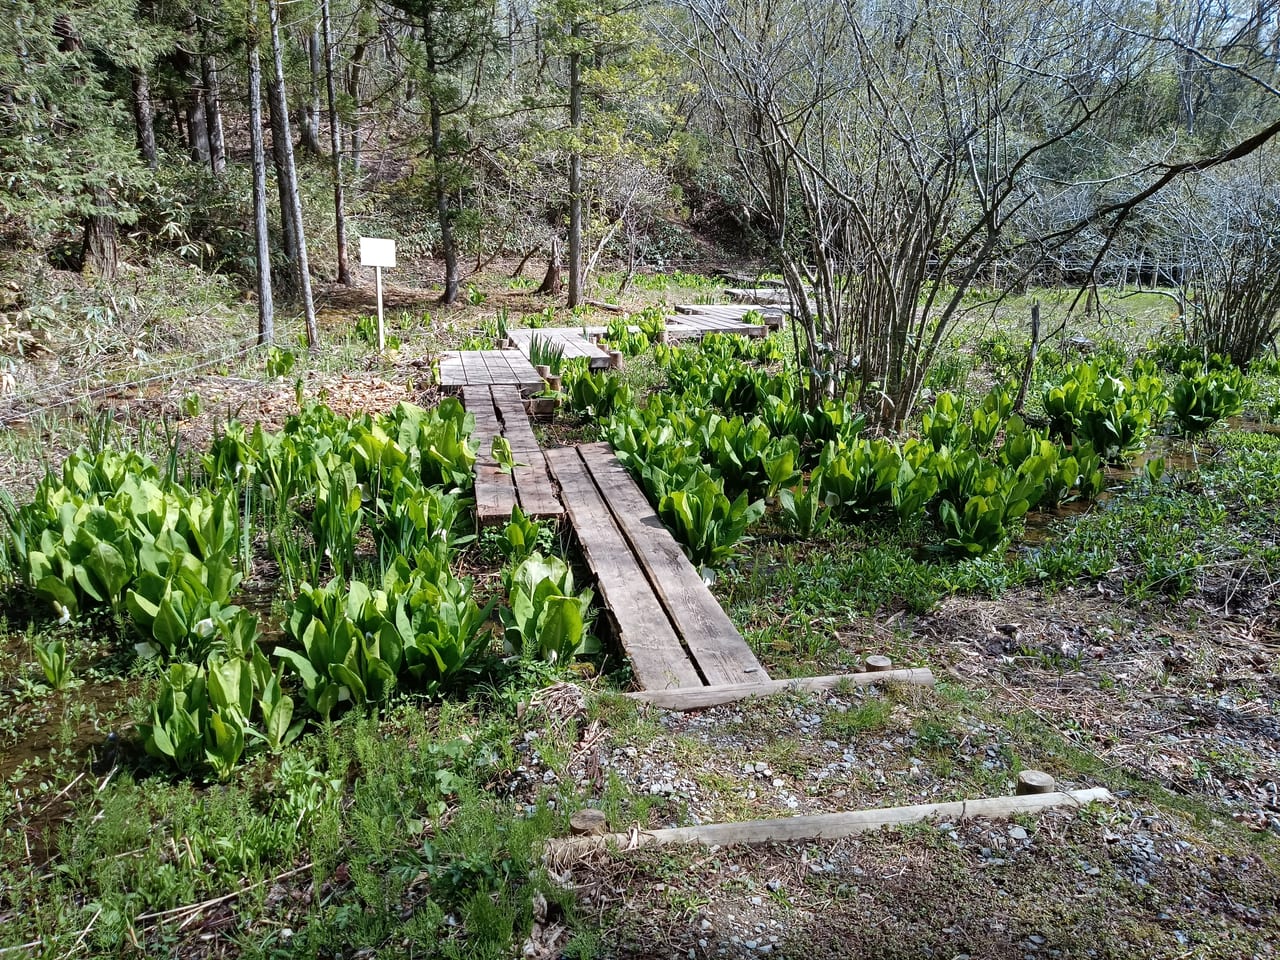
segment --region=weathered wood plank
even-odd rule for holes
[[[530,517],[546,518],[563,516],[564,511],[551,479],[543,451],[534,434],[518,388],[514,386],[495,386],[491,388],[494,404],[502,420],[503,434],[510,444],[516,464],[513,471],[516,494],[522,510]]]
[[[516,346],[527,358],[531,352],[533,339],[537,337],[550,343],[562,347],[564,358],[587,357],[590,369],[607,368],[609,361],[609,354],[584,335],[580,328],[519,328],[509,331],[509,335]]]
[[[644,573],[608,509],[575,448],[547,449],[546,459],[559,484],[566,509],[589,567],[596,576],[600,596],[613,615],[619,631],[619,640],[632,665],[637,681],[647,689],[696,686],[703,682],[660,604],[650,588]]]
[[[481,525],[503,522],[510,518],[512,507],[518,502],[513,476],[502,470],[491,456],[492,441],[503,429],[488,385],[469,384],[462,387],[461,393],[464,406],[475,418],[476,424],[471,441],[477,451],[474,488],[476,518]]]
[[[883,682],[925,686],[934,686],[934,676],[928,668],[915,668],[871,673],[856,673],[803,678],[778,679],[752,683],[711,686],[692,686],[682,689],[632,691],[628,696],[670,710],[695,710],[729,703],[755,696],[762,696],[782,693],[827,691],[844,685],[861,687]]]
[[[765,681],[770,679],[762,666],[651,507],[642,492],[610,451],[607,444],[592,444],[579,447],[583,459],[616,520],[646,572],[650,582],[708,685],[717,685]]]
[[[799,842],[845,838],[887,827],[937,820],[952,822],[973,818],[1003,818],[1061,807],[1079,808],[1094,802],[1114,802],[1114,796],[1104,787],[1065,792],[997,797],[741,822],[703,825],[555,840],[547,844],[546,858],[560,865],[585,854],[635,848],[640,846],[697,843],[713,846],[769,842]]]

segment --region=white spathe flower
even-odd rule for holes
[[[206,618],[195,624],[195,632],[203,639],[207,639],[213,635],[215,628],[214,622],[212,618]]]
[[[54,610],[58,615],[58,624],[67,624],[71,619],[71,613],[68,607],[55,600],[53,603]]]

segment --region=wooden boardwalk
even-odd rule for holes
[[[664,689],[766,682],[768,675],[625,469],[613,455],[606,443],[546,450],[546,459],[562,492],[563,501],[586,561],[597,579],[599,593],[614,620],[621,645],[629,657],[637,680],[644,689]]]
[[[510,518],[512,507],[518,503],[525,515],[536,518],[558,518],[565,514],[548,472],[546,460],[534,434],[518,387],[511,385],[466,385],[461,388],[464,407],[475,416],[476,428],[471,439],[477,450],[475,473],[476,516],[480,525],[504,523]],[[509,472],[503,471],[491,455],[492,440],[503,435],[510,444],[516,466]]]
[[[763,337],[769,332],[766,324],[750,324],[742,322],[742,317],[747,311],[746,307],[723,306],[677,305],[678,315],[665,317],[667,334],[674,339],[699,339],[709,333],[735,334],[752,337]]]
[[[453,351],[443,354],[439,362],[438,377],[439,385],[447,391],[454,392],[467,385],[509,385],[517,387],[525,396],[543,389],[543,381],[523,353],[517,350],[489,350],[485,351]]]
[[[607,369],[611,362],[609,353],[583,333],[582,328],[509,328],[507,334],[520,352],[526,357],[530,356],[533,342],[535,338],[563,350],[563,359],[586,357],[590,369]]]

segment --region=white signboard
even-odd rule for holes
[[[361,237],[359,241],[361,265],[367,267],[381,267],[392,268],[396,267],[396,245],[394,240],[382,238]]]

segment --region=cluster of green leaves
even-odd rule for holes
[[[535,366],[547,366],[553,376],[561,375],[564,359],[564,343],[554,343],[549,338],[534,333],[529,344],[529,362]]]
[[[628,408],[633,405],[633,391],[623,378],[615,374],[591,371],[584,367],[571,368],[564,383],[570,406],[574,412],[598,420],[604,420],[612,416],[616,411]]]
[[[241,527],[235,491],[202,489],[192,492],[164,477],[151,461],[137,454],[105,450],[95,454],[82,450],[68,457],[59,476],[50,473],[38,485],[31,502],[11,512],[6,547],[10,568],[65,619],[94,607],[108,607],[118,614],[128,612],[148,644],[153,640],[174,655],[206,640],[195,627],[211,617],[220,627],[235,629],[241,613],[226,603],[241,581],[239,551]]]
[[[1167,411],[1169,402],[1164,385],[1153,362],[1140,359],[1134,363],[1131,375],[1120,374],[1107,365],[1083,362],[1068,370],[1065,378],[1044,392],[1044,405],[1053,434],[1074,446],[1079,441],[1085,441],[1105,459],[1111,462],[1125,461],[1141,450],[1153,427]]]
[[[633,317],[612,319],[608,325],[604,339],[611,348],[620,351],[625,357],[633,357],[646,353],[649,349],[652,342],[660,341],[666,327],[660,314],[658,320],[657,336],[654,335],[654,325],[652,320],[646,319],[643,324],[633,324]],[[648,314],[639,314],[638,318],[647,318]]]
[[[1180,366],[1181,379],[1174,385],[1171,395],[1171,409],[1183,434],[1202,433],[1221,421],[1241,414],[1249,394],[1249,385],[1245,375],[1225,358],[1218,355],[1212,355],[1204,361],[1188,361]]]
[[[286,689],[297,683],[316,717],[327,718],[339,704],[381,700],[402,678],[432,694],[465,670],[485,641],[488,614],[471,596],[472,584],[453,575],[449,558],[468,537],[458,532],[475,455],[466,441],[475,423],[454,399],[431,411],[403,403],[388,415],[342,418],[323,406],[309,405],[277,434],[230,423],[201,460],[208,486],[189,492],[138,454],[78,452],[40,483],[30,504],[7,511],[6,566],[66,620],[87,608],[106,607],[129,618],[140,655],[160,657],[170,663],[142,734],[146,751],[185,772],[205,769],[223,779],[254,743],[278,749],[302,729]],[[302,585],[288,608],[287,639],[270,661],[260,648],[257,617],[231,603],[247,565],[254,519],[268,523],[269,539],[291,546],[295,560],[310,533],[309,581],[297,563],[285,579]],[[378,549],[376,590],[351,577],[358,561],[368,566],[366,527]],[[67,682],[66,651],[50,649],[41,660],[52,684]],[[315,588],[322,566],[332,573],[327,587]]]
[[[553,664],[569,664],[577,654],[595,652],[599,649],[587,628],[588,614],[593,595],[590,588],[576,593],[572,570],[564,560],[535,551],[517,563],[508,566],[503,575],[509,603],[499,611],[506,647],[512,653],[543,660]]]
[[[472,596],[472,582],[457,577],[449,570],[447,545],[420,550],[415,557],[398,556],[387,568],[380,588],[374,590],[362,581],[334,579],[321,588],[304,584],[290,607],[285,632],[293,646],[276,648],[275,655],[290,664],[300,678],[310,708],[321,718],[328,718],[340,704],[384,701],[402,678],[432,694],[466,670],[488,637],[482,630],[493,604],[481,609]]]
[[[273,671],[265,656],[255,647],[250,655],[224,658],[212,654],[203,663],[173,662],[161,682],[159,694],[152,707],[150,721],[139,725],[146,752],[186,773],[207,767],[222,781],[228,778],[253,739],[277,753],[303,730],[302,720],[295,720],[293,700],[282,689],[282,666]]]

